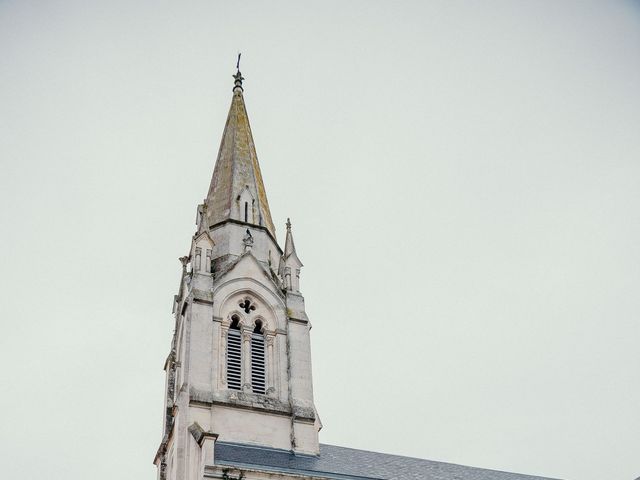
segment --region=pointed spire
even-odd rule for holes
[[[273,224],[253,139],[243,96],[242,75],[239,69],[239,59],[235,76],[232,100],[221,142],[215,168],[206,200],[204,212],[208,225],[212,226],[231,219],[265,227],[275,239],[275,229]]]
[[[293,239],[291,228],[291,223],[289,218],[287,218],[286,229],[286,236],[284,252],[283,256],[286,261],[292,254],[297,257],[295,246]]]
[[[291,229],[291,223],[288,217],[286,225],[287,229],[284,252],[281,258],[279,266],[279,274],[284,284],[285,290],[299,291],[299,285],[300,269],[303,265],[298,256],[296,250]]]

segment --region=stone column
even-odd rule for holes
[[[274,357],[274,349],[275,333],[266,333],[265,336],[267,348],[266,356],[267,368],[267,386],[266,393],[269,395],[275,396],[276,388],[275,390],[274,367],[275,360]]]
[[[214,466],[215,462],[214,457],[215,447],[215,443],[217,439],[218,435],[211,433],[205,433],[201,441],[201,446],[200,459],[199,478],[204,478],[205,471],[205,467],[210,466]]]
[[[292,288],[291,269],[291,267],[285,267],[284,272],[284,278],[285,288],[289,290],[293,289]]]
[[[252,392],[251,377],[251,350],[252,328],[243,325],[242,330],[242,392]]]

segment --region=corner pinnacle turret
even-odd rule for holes
[[[296,292],[299,291],[299,285],[300,269],[303,265],[298,256],[296,250],[291,229],[291,223],[289,218],[287,217],[285,246],[283,254],[281,258],[278,270],[280,275],[283,280],[285,289]]]
[[[238,67],[234,79],[233,96],[221,142],[215,167],[204,209],[207,224],[211,227],[226,221],[236,221],[266,228],[275,239],[275,229],[273,224],[249,122],[243,97],[242,75]]]

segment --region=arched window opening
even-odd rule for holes
[[[252,335],[251,346],[251,376],[253,393],[264,394],[266,393],[265,362],[265,341],[263,331],[263,325],[261,320],[256,320],[255,327]]]
[[[237,390],[241,390],[241,382],[242,362],[241,347],[242,343],[240,327],[240,319],[236,314],[231,317],[232,322],[227,333],[227,383],[229,389]]]
[[[248,202],[245,201],[244,204],[244,221],[247,222],[248,222]]]

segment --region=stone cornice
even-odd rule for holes
[[[189,401],[191,405],[211,406],[216,405],[251,410],[263,413],[269,413],[277,415],[284,415],[288,416],[292,414],[296,420],[307,422],[311,422],[315,421],[315,413],[313,409],[294,405],[292,413],[292,408],[290,404],[268,396],[251,393],[236,391],[232,393],[225,391],[215,393],[210,391],[204,391],[191,387],[189,393]]]
[[[292,322],[301,324],[305,325],[309,324],[309,320],[307,319],[301,319],[289,316],[288,319]]]
[[[188,430],[196,441],[199,446],[202,446],[203,441],[207,438],[211,438],[215,441],[218,437],[218,434],[211,432],[204,431],[204,430],[196,421],[190,427],[189,425]]]
[[[269,229],[264,226],[244,222],[234,219],[229,218],[224,221],[220,222],[213,225],[209,226],[209,230],[211,231],[224,225],[225,224],[229,223],[262,231],[264,231],[274,243],[279,253],[281,256],[283,252],[276,239]]]
[[[213,296],[212,292],[202,290],[194,288],[191,293],[194,302],[199,303],[213,305]]]

